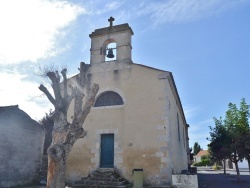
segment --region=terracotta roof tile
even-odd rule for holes
[[[207,155],[208,154],[208,150],[200,150],[198,154],[195,156],[200,156]]]

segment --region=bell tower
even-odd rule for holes
[[[116,20],[112,17],[111,17],[107,20],[110,22],[110,26],[105,28],[97,29],[88,36],[91,38],[90,60],[90,64],[95,65],[101,63],[106,63],[112,61],[118,63],[132,63],[132,57],[131,59],[132,53],[131,38],[133,34],[133,32],[131,28],[127,23],[125,24],[117,25],[113,26],[113,21]],[[108,47],[111,43],[116,45],[115,46]],[[110,58],[111,60],[108,59]]]

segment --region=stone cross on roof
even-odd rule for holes
[[[111,16],[108,20],[110,23],[110,29],[113,25],[113,22],[115,19]]]

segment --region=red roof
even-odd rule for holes
[[[196,156],[203,156],[208,154],[208,150],[200,150]]]

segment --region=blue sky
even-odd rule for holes
[[[0,106],[19,104],[20,108],[36,119],[40,119],[52,107],[37,87],[41,82],[48,86],[49,82],[37,76],[38,68],[53,64],[58,67],[67,67],[72,75],[76,73],[80,61],[89,62],[90,39],[88,35],[95,29],[109,26],[107,19],[112,15],[115,19],[114,25],[128,23],[134,31],[132,42],[133,49],[132,54],[134,62],[172,72],[175,80],[185,113],[187,121],[190,125],[189,135],[191,147],[196,140],[205,150],[208,143],[206,139],[209,135],[209,130],[208,126],[213,125],[213,117],[224,116],[228,103],[232,102],[238,104],[243,96],[250,105],[249,71],[250,67],[250,0],[155,0],[134,1],[130,0],[117,1],[105,0],[64,0],[9,0],[0,2],[0,77],[1,81],[0,96]]]

